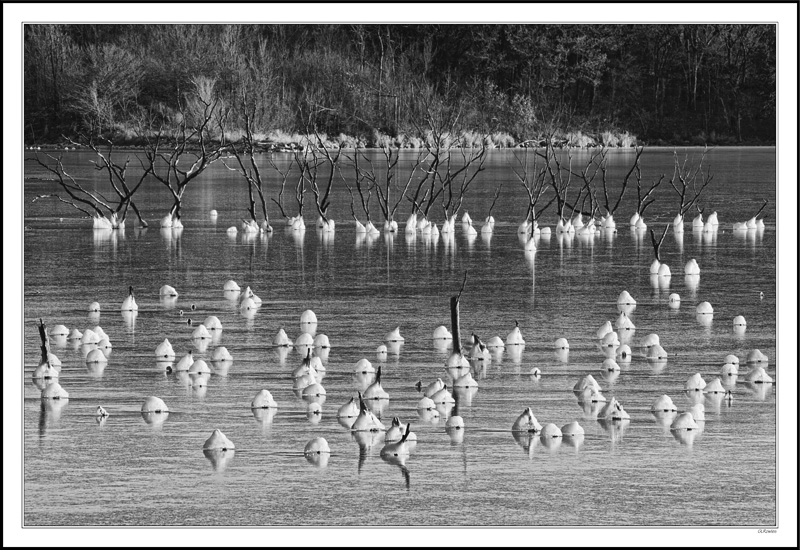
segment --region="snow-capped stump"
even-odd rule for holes
[[[668,359],[668,354],[660,344],[654,344],[648,348],[647,357],[650,360],[663,360]]]
[[[542,427],[533,414],[532,409],[528,406],[519,417],[515,421],[512,426],[512,431],[517,432],[527,432],[536,433],[541,431]]]
[[[317,317],[313,310],[309,310],[302,311],[300,319],[301,327],[302,329],[302,325],[306,325],[317,324]]]
[[[229,361],[233,360],[232,356],[224,346],[216,347],[212,353],[211,360],[214,361]]]
[[[224,285],[223,290],[229,292],[237,292],[242,291],[240,287],[236,282],[232,280],[228,280]]]
[[[203,451],[225,451],[235,449],[233,442],[224,435],[219,429],[215,429],[210,436],[205,442],[203,446]]]
[[[169,285],[163,285],[159,291],[159,295],[163,297],[170,297],[175,298],[179,296],[175,288]]]
[[[692,414],[688,412],[685,412],[678,415],[673,422],[670,427],[671,430],[685,430],[689,431],[694,430],[699,430],[699,427],[694,418]]]
[[[613,396],[598,413],[598,417],[613,421],[622,420],[629,420],[630,418],[629,414],[624,409],[619,401]]]
[[[604,361],[601,367],[602,371],[610,372],[621,371],[620,367],[615,360],[609,358]]]
[[[323,334],[317,334],[313,341],[313,346],[316,348],[329,348],[331,347],[329,339],[327,335]]]
[[[667,395],[659,396],[651,406],[651,412],[655,413],[664,412],[677,412],[677,408],[674,403],[672,399]]]
[[[617,348],[620,346],[620,342],[618,334],[616,331],[610,331],[603,336],[601,340],[601,346],[607,348]]]
[[[615,324],[617,331],[631,331],[635,330],[635,326],[631,320],[628,315],[623,312],[621,312]]]
[[[195,329],[192,334],[192,339],[211,339],[211,335],[208,330],[206,326],[200,323]]]
[[[696,373],[688,379],[685,385],[685,391],[701,391],[705,388],[706,384],[702,377],[700,373]]]
[[[100,348],[89,351],[86,358],[86,363],[88,364],[107,363],[107,359],[105,355]]]
[[[314,338],[311,334],[306,332],[302,332],[297,338],[294,343],[294,347],[299,347],[304,346],[309,347],[313,347]]]
[[[202,325],[205,326],[208,331],[221,331],[223,327],[218,317],[213,315],[206,317]]]
[[[42,390],[41,397],[43,399],[53,399],[57,400],[64,399],[68,399],[69,395],[67,391],[63,389],[59,383],[54,381],[50,383]]]
[[[436,328],[433,333],[433,340],[452,340],[452,335],[446,327],[442,325]]]
[[[100,337],[94,331],[90,329],[86,329],[83,334],[81,341],[82,344],[96,344],[100,342]]]
[[[585,432],[583,427],[576,421],[573,421],[561,427],[562,436],[567,437],[583,436]]]
[[[331,450],[327,441],[323,437],[319,437],[311,440],[307,443],[304,449],[304,455],[315,454],[324,454],[322,453],[330,454]]]
[[[506,339],[506,346],[517,345],[524,345],[525,341],[521,333],[518,322],[515,322],[515,326],[512,330],[508,335]]]
[[[362,358],[356,363],[355,370],[355,374],[360,375],[374,374],[376,370],[368,359]]]
[[[141,413],[165,413],[170,411],[167,406],[163,400],[159,398],[154,396],[149,396],[144,402],[141,408]]]
[[[447,420],[445,425],[446,429],[464,429],[465,426],[463,418],[460,416],[454,415]]]
[[[706,385],[703,389],[703,392],[709,394],[725,394],[727,390],[723,386],[721,381],[719,378],[715,378],[715,379],[708,383]]]
[[[155,355],[158,360],[162,360],[171,361],[175,359],[175,354],[172,346],[168,339],[165,339],[162,343],[158,345],[155,351]]]
[[[49,335],[54,337],[59,336],[69,336],[69,331],[65,325],[56,325],[50,329]]]
[[[385,335],[384,340],[386,342],[404,342],[404,337],[400,333],[400,328],[399,326]]]
[[[505,347],[503,340],[498,336],[494,336],[488,340],[486,344],[487,348],[492,349],[501,349]]]
[[[697,315],[713,315],[714,311],[710,303],[705,301],[697,305],[696,310]]]
[[[431,400],[437,404],[454,404],[455,400],[452,395],[448,390],[446,384],[442,389],[438,391],[431,396]]]
[[[721,370],[721,375],[727,377],[734,376],[738,375],[738,364],[729,363],[725,363]]]
[[[32,377],[35,379],[49,380],[58,378],[59,372],[48,362],[41,362],[38,366],[34,371]]]
[[[764,354],[758,349],[753,349],[748,353],[747,358],[747,363],[768,363],[768,357]]]
[[[359,406],[356,398],[352,397],[349,401],[340,407],[337,412],[337,418],[356,418],[359,413]]]
[[[773,383],[773,379],[769,376],[764,368],[760,366],[756,366],[747,374],[746,379],[748,382],[756,384],[769,384]]]
[[[563,436],[562,431],[553,423],[549,423],[543,427],[540,434],[540,437],[545,438],[558,438]]]
[[[684,268],[685,275],[690,275],[694,276],[696,275],[700,275],[700,269],[698,264],[695,259],[690,259],[685,265],[685,270]]]
[[[636,306],[637,302],[633,298],[627,290],[623,290],[618,297],[617,302],[618,307],[621,306]]]
[[[292,342],[283,328],[280,328],[274,337],[273,336],[272,345],[278,347],[292,347]]]
[[[269,391],[265,389],[261,389],[255,396],[251,403],[251,409],[277,408],[277,404],[274,400],[273,397]]]
[[[596,334],[596,338],[603,340],[607,334],[613,332],[613,327],[610,321],[607,320],[597,329]]]
[[[453,388],[478,388],[478,383],[473,378],[471,373],[468,372],[453,382]]]

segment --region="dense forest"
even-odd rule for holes
[[[459,24],[363,25],[72,25],[26,25],[24,31],[24,98],[26,143],[53,142],[80,134],[99,133],[131,143],[148,128],[180,120],[186,110],[190,88],[207,87],[228,109],[228,129],[242,129],[245,113],[256,131],[266,136],[275,131],[354,136],[369,146],[381,136],[419,136],[425,111],[433,105],[455,112],[462,128],[495,137],[493,145],[509,146],[547,135],[566,135],[573,145],[688,144],[774,143],[776,132],[776,29],[774,25],[555,25],[463,25]]]

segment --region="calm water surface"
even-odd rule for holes
[[[401,206],[401,233],[371,239],[356,236],[344,187],[335,188],[331,216],[338,221],[335,236],[317,234],[311,194],[306,202],[307,229],[303,235],[287,232],[273,207],[273,235],[230,237],[225,230],[245,217],[245,183],[221,165],[213,166],[186,193],[182,233],[156,227],[169,197],[154,185],[137,200],[151,228],[128,227],[124,233],[95,232],[67,206],[30,199],[55,190],[34,164],[26,161],[24,256],[24,520],[26,525],[512,525],[535,526],[566,525],[768,525],[776,523],[776,388],[745,382],[747,352],[757,347],[771,359],[766,371],[776,379],[776,316],[775,149],[714,149],[706,161],[715,175],[704,203],[720,214],[716,234],[694,233],[688,220],[682,239],[669,232],[661,254],[673,273],[667,286],[649,278],[650,237],[630,231],[626,222],[635,209],[635,189],[629,190],[617,215],[618,232],[613,235],[541,239],[535,256],[525,253],[516,233],[527,202],[509,167],[511,152],[495,152],[463,203],[479,227],[498,183],[506,184],[493,214],[498,221],[492,237],[467,238],[459,222],[453,240],[406,237],[402,229],[409,208]],[[527,344],[519,354],[507,349],[473,370],[480,389],[457,405],[467,429],[452,435],[445,430],[446,409],[437,423],[425,420],[415,410],[421,396],[414,385],[446,377],[443,365],[450,350],[433,346],[433,328],[449,324],[448,298],[458,291],[465,269],[469,275],[461,303],[462,336],[506,337],[518,320]],[[419,444],[403,465],[381,459],[382,434],[353,434],[336,420],[336,410],[360,389],[353,375],[356,361],[364,357],[381,366],[390,401],[377,411],[387,425],[395,415],[411,423]],[[68,402],[42,407],[41,385],[30,377],[39,360],[37,320],[83,330],[100,324],[114,345],[105,368],[87,368],[84,348],[56,340],[51,347],[63,363],[59,382],[71,394]],[[272,349],[271,339],[282,326],[293,340],[300,334],[299,314],[310,307],[318,316],[317,332],[330,336],[322,418],[315,424],[306,415],[307,404],[292,391],[292,371],[303,360],[297,350]],[[639,303],[634,313],[633,359],[617,377],[603,376],[595,331],[604,322],[617,320],[616,297],[627,289]],[[186,375],[169,373],[155,360],[154,349],[168,337],[179,358],[189,350],[207,362],[216,346],[225,346],[234,358],[229,369],[215,369],[206,386],[194,386]],[[678,437],[648,410],[661,394],[669,394],[682,412],[699,399],[707,407],[704,430],[691,439]],[[732,403],[683,393],[684,382],[697,371],[711,382],[731,352],[743,360]],[[595,376],[608,399],[615,396],[631,415],[630,423],[604,423],[578,402],[571,388],[585,373]],[[509,428],[528,405],[542,424],[578,421],[587,431],[581,444],[514,435]],[[245,318],[221,290],[229,278],[253,289],[265,302],[255,315]],[[677,197],[665,182],[645,218],[658,230],[673,218]],[[225,330],[206,347],[193,343],[187,317],[200,324],[209,315],[219,316]],[[653,149],[643,155],[645,181],[672,170],[672,151]],[[139,412],[145,396],[160,396],[172,411],[162,424],[147,423]],[[655,332],[670,355],[666,364],[650,365],[641,353],[641,340]],[[236,451],[206,458],[201,447],[215,427],[235,442]],[[333,451],[324,468],[305,459],[302,448],[313,437],[325,437]],[[731,224],[751,218],[764,199],[769,199],[765,231],[734,234]],[[275,414],[253,413],[249,403],[260,389],[269,389],[280,406]],[[406,342],[380,362],[374,350],[398,324]],[[95,179],[86,153],[70,153],[66,160],[78,178]],[[140,309],[135,319],[119,313],[129,285],[134,287]],[[633,154],[613,151],[611,176],[616,182]],[[696,257],[702,271],[698,284],[684,278],[682,265]],[[697,322],[695,306],[710,301],[715,311],[711,324]],[[181,295],[170,304],[157,296],[162,284],[173,285]],[[735,335],[731,320],[738,314],[748,319],[745,335]],[[557,355],[552,342],[562,336],[570,341],[569,355]],[[683,297],[679,310],[667,306],[672,291]],[[99,319],[86,313],[93,300],[102,304]],[[100,404],[111,414],[101,423],[93,415]],[[544,225],[555,226],[553,210],[542,216]],[[215,222],[207,214],[212,207],[221,213]]]

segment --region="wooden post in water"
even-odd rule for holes
[[[453,340],[453,349],[454,353],[460,354],[462,353],[460,340],[459,319],[459,305],[460,297],[464,290],[467,278],[467,273],[465,270],[464,279],[461,288],[457,296],[452,296],[450,299],[451,321],[451,328]]]
[[[450,298],[451,326],[453,341],[453,353],[461,353],[460,335],[459,328],[459,296],[453,296]]]
[[[41,318],[40,319],[39,331],[41,343],[42,364],[46,363],[47,365],[51,367],[49,357],[50,353],[50,349],[48,336],[46,332],[46,327]]]

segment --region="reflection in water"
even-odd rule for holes
[[[107,362],[94,362],[92,363],[87,363],[86,366],[87,373],[92,377],[101,378],[107,365]]]
[[[562,439],[564,444],[568,446],[573,447],[578,452],[583,445],[584,441],[584,434],[579,434],[575,435],[564,435]]]
[[[525,345],[511,345],[506,347],[506,351],[510,360],[514,364],[520,364]]]
[[[647,363],[651,374],[661,374],[664,370],[667,364],[668,360],[667,358],[659,359],[654,359],[648,358]]]
[[[202,452],[211,464],[213,470],[220,473],[225,471],[232,461],[235,454],[235,449],[217,450],[209,450],[207,449]]]
[[[613,420],[599,419],[598,422],[610,436],[612,442],[619,442],[623,440],[624,433],[628,429],[630,422],[629,420]]]
[[[371,452],[371,450],[382,444],[384,440],[385,433],[380,431],[373,432],[357,431],[350,434],[359,446],[358,473],[360,474],[367,457]]]
[[[585,418],[592,419],[596,418],[599,412],[606,404],[606,402],[579,401],[578,401],[577,403],[581,408],[584,413]]]
[[[721,405],[725,397],[723,393],[705,393],[705,406],[706,412],[710,411],[714,412],[719,413],[721,409]]]
[[[745,387],[751,392],[756,400],[761,401],[765,401],[767,396],[772,393],[773,384],[756,383],[748,381]]]
[[[331,453],[327,452],[323,452],[321,453],[304,453],[306,460],[312,465],[318,468],[326,468],[330,459]]]
[[[408,469],[405,465],[408,455],[400,455],[396,456],[392,454],[381,454],[381,458],[387,463],[398,466],[402,474],[405,484],[406,489],[409,490],[410,488],[410,474]]]
[[[458,445],[462,443],[464,439],[465,429],[461,428],[447,427],[445,430],[450,439],[451,445]]]
[[[699,430],[687,430],[684,429],[680,430],[671,430],[671,433],[675,440],[684,445],[691,447],[698,436],[700,432]]]
[[[684,282],[686,287],[690,292],[690,296],[694,297],[699,287],[700,275],[685,275]]]
[[[665,432],[669,432],[670,427],[677,416],[678,415],[677,411],[657,411],[655,412],[651,412],[655,420],[656,424],[663,428]]]
[[[141,416],[146,423],[150,425],[154,428],[160,428],[162,424],[166,421],[169,415],[169,412],[141,412]]]
[[[562,441],[562,437],[548,437],[540,436],[539,438],[543,447],[547,449],[552,453],[556,451],[560,448]]]
[[[136,324],[136,320],[138,316],[138,311],[122,311],[121,314],[124,322],[126,326],[129,330],[129,332],[134,332]]]
[[[215,375],[223,376],[227,376],[229,370],[233,364],[233,359],[227,360],[210,361]]]
[[[515,441],[525,452],[529,458],[533,458],[534,449],[541,442],[538,434],[526,432],[512,431],[512,435]]]
[[[58,425],[62,414],[70,399],[62,398],[64,399],[41,399],[41,403],[39,421],[39,437],[46,435],[47,430]]]
[[[272,423],[274,418],[277,413],[277,408],[269,407],[271,408],[255,408],[251,409],[251,411],[255,420],[262,424],[262,428],[268,428]]]
[[[280,367],[286,367],[286,360],[291,350],[291,348],[287,346],[282,346],[278,347],[272,347],[272,354]]]
[[[160,303],[163,308],[168,310],[173,309],[177,306],[178,296],[162,295],[160,297]]]

